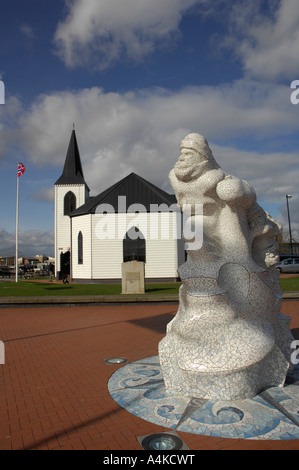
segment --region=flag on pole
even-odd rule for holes
[[[18,177],[19,177],[25,172],[25,168],[23,164],[19,162],[18,165]]]
[[[23,164],[19,162],[18,164],[17,179],[17,193],[16,212],[16,243],[15,262],[15,279],[17,283],[18,281],[18,224],[19,204],[19,177],[25,172],[25,168]]]

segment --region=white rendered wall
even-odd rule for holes
[[[92,259],[92,249],[91,236],[92,232],[91,227],[92,214],[84,215],[83,216],[75,217],[71,218],[72,243],[71,247],[72,251],[71,272],[72,278],[76,279],[91,279]],[[82,235],[83,261],[82,265],[78,263],[78,236],[81,231]]]
[[[138,227],[146,239],[146,253],[145,276],[149,278],[169,277],[175,279],[178,275],[178,267],[183,259],[182,248],[178,249],[178,244],[183,247],[176,235],[176,213],[141,213],[139,214],[106,214],[102,216],[95,214],[91,215],[91,221],[89,226],[91,230],[90,238],[91,248],[84,240],[83,247],[83,264],[90,255],[91,279],[108,279],[121,278],[121,265],[123,261],[123,238],[128,230],[134,226]],[[87,229],[87,216],[73,217],[73,278],[89,278],[88,267],[79,266],[75,267],[77,262],[77,236],[81,229],[84,239],[88,240]]]
[[[76,208],[82,205],[86,202],[86,189],[85,185],[55,185],[55,256],[55,276],[60,270],[60,256],[61,252],[65,252],[69,250],[71,246],[70,221],[70,217],[64,215],[64,198],[67,192],[72,191],[76,197]]]

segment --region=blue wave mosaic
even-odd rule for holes
[[[299,367],[297,366],[292,376],[288,377],[284,388],[273,387],[251,399],[237,400],[233,402],[223,401],[215,401],[193,398],[172,396],[166,393],[158,355],[125,365],[116,371],[111,377],[108,383],[108,389],[111,396],[118,404],[129,412],[143,419],[164,427],[184,432],[226,438],[287,440],[292,439],[299,439]]]

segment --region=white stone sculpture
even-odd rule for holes
[[[169,176],[182,212],[191,206],[191,221],[194,228],[203,226],[203,242],[200,248],[187,250],[187,260],[180,268],[180,276],[183,282],[179,295],[179,310],[167,327],[167,334],[159,344],[159,356],[166,388],[171,394],[207,399],[228,400],[248,398],[271,386],[283,386],[290,364],[291,349],[290,344],[293,339],[289,327],[290,318],[280,313],[282,296],[276,264],[279,260],[277,243],[274,238],[282,231],[280,225],[257,204],[255,190],[246,182],[225,173],[216,162],[205,138],[198,134],[188,134],[181,143],[181,154]],[[203,204],[203,214],[201,220],[194,210],[196,204]]]

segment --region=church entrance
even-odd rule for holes
[[[125,238],[123,240],[123,262],[134,261],[132,260],[146,262],[146,243],[143,235],[141,231],[136,227],[132,227],[126,234]]]
[[[67,281],[68,283],[68,278],[70,274],[70,251],[66,251],[65,253],[61,253],[60,256],[60,265],[59,280]]]

